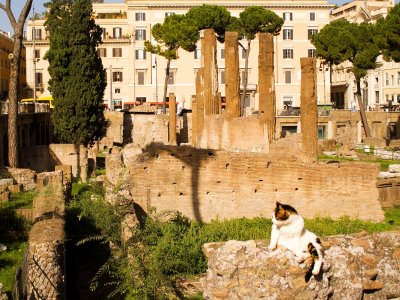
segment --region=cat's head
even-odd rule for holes
[[[281,221],[287,220],[291,215],[295,215],[299,214],[297,212],[292,206],[280,203],[281,202],[276,202],[276,206],[274,212],[274,216],[276,220]]]

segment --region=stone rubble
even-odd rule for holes
[[[321,273],[317,277],[312,276],[307,282],[307,271],[310,267],[308,261],[300,265],[296,262],[292,253],[283,249],[269,251],[267,241],[230,241],[223,243],[213,243],[205,244],[203,248],[205,254],[208,259],[208,268],[206,276],[203,280],[204,295],[206,299],[329,299],[337,300],[348,299],[392,299],[400,296],[400,232],[386,232],[369,235],[364,233],[350,235],[335,236],[322,239],[325,250],[325,259]]]

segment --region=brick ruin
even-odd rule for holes
[[[226,73],[233,78],[227,81],[227,98],[225,110],[221,111],[221,104],[214,86],[213,53],[215,49],[215,36],[212,30],[206,30],[202,46],[204,67],[198,70],[195,96],[193,100],[191,139],[184,145],[176,146],[174,126],[168,126],[168,119],[157,115],[151,120],[164,120],[160,128],[148,127],[146,132],[170,132],[159,140],[150,134],[151,138],[132,137],[134,146],[117,151],[106,159],[107,178],[114,184],[124,183],[121,189],[145,210],[154,207],[158,210],[179,210],[192,219],[202,221],[246,217],[269,217],[276,201],[292,204],[305,217],[320,216],[338,218],[345,215],[363,220],[382,221],[384,217],[379,199],[389,196],[389,189],[383,193],[378,191],[377,182],[379,171],[376,165],[361,163],[317,163],[318,146],[316,129],[318,122],[315,78],[316,74],[316,60],[312,58],[301,58],[302,71],[301,92],[301,134],[288,135],[283,139],[276,140],[272,137],[275,124],[275,102],[273,90],[273,63],[271,49],[272,37],[267,34],[260,36],[260,48],[267,50],[259,56],[261,74],[259,88],[261,95],[259,115],[240,116],[240,105],[238,85],[237,34],[226,33]],[[147,121],[138,124],[140,129],[149,124],[150,116],[133,115]],[[172,125],[176,122],[174,114],[168,118]]]
[[[28,246],[23,259],[22,265],[16,273],[16,281],[13,291],[13,298],[18,299],[65,299],[66,294],[65,283],[65,206],[72,180],[72,173],[71,166],[62,165],[56,168],[57,170],[53,172],[37,173],[28,169],[18,169],[10,168],[6,169],[9,178],[0,180],[0,194],[6,190],[11,192],[28,191],[36,190],[38,193],[33,200],[32,208],[16,209],[16,213],[29,219],[33,224],[29,233]]]

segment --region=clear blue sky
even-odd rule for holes
[[[8,19],[7,15],[5,14],[3,10],[0,10],[0,30],[6,31],[6,32],[10,31],[11,32],[13,31]],[[12,8],[16,19],[18,19],[21,10],[26,1],[24,0],[13,0],[11,1],[12,5]],[[33,4],[35,9],[35,12],[41,12],[45,10],[43,6],[43,4],[50,1],[51,0],[33,0]],[[328,3],[334,4],[341,5],[344,3],[351,1],[349,0],[328,0]],[[105,0],[105,2],[123,2],[123,0]],[[1,3],[5,4],[6,0],[0,0],[0,4]],[[28,18],[32,16],[32,11],[31,11]],[[394,1],[397,3],[400,1],[398,0]]]

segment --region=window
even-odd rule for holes
[[[379,103],[379,91],[375,91],[375,103]]]
[[[310,21],[315,21],[315,12],[310,12]]]
[[[286,59],[293,59],[293,49],[289,49],[285,48],[287,49],[283,49],[283,58]]]
[[[241,70],[240,73],[241,77],[240,75],[241,78],[240,79],[241,84],[244,85],[244,81],[246,74],[245,70]],[[248,75],[247,78],[248,80]]]
[[[113,48],[113,57],[122,57],[122,48]]]
[[[106,28],[102,27],[101,28],[102,31],[101,38],[104,39],[106,38]]]
[[[311,29],[308,29],[308,39],[310,40],[312,35],[318,33],[318,29],[313,29],[315,28]]]
[[[37,40],[41,40],[42,38],[42,30],[39,28],[34,28],[33,30],[32,28],[32,33],[33,39]]]
[[[293,40],[293,29],[283,29],[283,39],[286,40]]]
[[[114,93],[119,94],[121,92],[120,89],[121,88],[115,88]]]
[[[400,85],[400,72],[398,72],[397,75],[397,84]]]
[[[40,59],[41,55],[40,57],[40,50],[36,50],[35,48],[34,53],[34,58],[36,59]]]
[[[142,103],[146,102],[146,97],[136,97],[136,101]]]
[[[175,14],[175,12],[165,12],[165,17],[167,17]]]
[[[194,52],[194,59],[201,59],[201,49],[197,48],[196,48]]]
[[[221,49],[220,50],[220,55],[221,59],[225,59],[225,49],[223,48]]]
[[[113,72],[113,82],[122,82],[123,80],[123,75],[121,71],[115,71],[117,72]]]
[[[221,70],[220,73],[220,84],[224,84],[226,83],[225,78],[225,70]]]
[[[122,28],[118,27],[114,27],[116,28],[113,28],[113,38],[121,38],[122,36]]]
[[[326,125],[318,125],[318,129],[317,127],[318,132],[317,133],[318,139],[326,139]]]
[[[284,21],[292,21],[293,19],[293,14],[290,12],[285,12],[284,11],[283,16]]]
[[[175,76],[174,71],[170,70],[168,81],[168,84],[173,84],[171,85],[175,84],[174,82]]]
[[[392,73],[391,78],[391,83],[393,87],[394,84],[394,76]]]
[[[246,53],[247,51],[246,50],[242,48],[241,51],[241,58],[244,59],[246,58]]]
[[[308,57],[316,57],[316,49],[308,49]]]
[[[143,71],[138,71],[137,74],[137,84],[140,85],[144,85],[145,83],[145,72]]]
[[[98,48],[97,51],[99,57],[106,57],[106,48]]]
[[[43,76],[41,72],[37,72],[35,78],[36,76],[35,80],[36,78],[36,86],[41,87],[43,83]]]
[[[145,13],[143,12],[139,12],[135,13],[135,21],[145,21]]]
[[[292,79],[292,71],[290,70],[285,70],[285,84],[291,84],[292,82],[291,77]]]
[[[388,86],[389,84],[389,74],[387,73],[385,73],[385,85]]]
[[[146,40],[146,30],[144,29],[136,29],[135,32],[135,39],[138,40]]]
[[[142,60],[146,59],[146,51],[143,49],[137,49],[135,52],[135,57],[138,61],[139,59]]]
[[[297,133],[297,127],[296,125],[292,126],[288,125],[286,126],[282,126],[281,133],[281,137],[285,137],[287,134],[287,132],[292,133]]]

